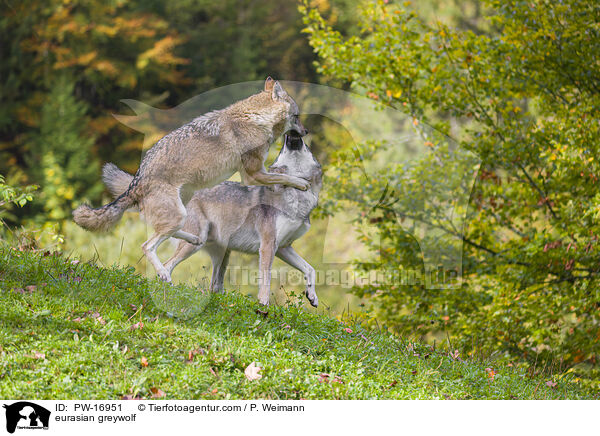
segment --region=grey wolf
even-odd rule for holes
[[[142,246],[143,251],[161,279],[170,282],[170,274],[157,257],[156,251],[159,245],[171,236],[197,245],[201,243],[198,237],[182,230],[187,214],[185,206],[196,190],[214,186],[239,171],[245,184],[269,185],[282,184],[302,190],[308,189],[310,182],[295,176],[267,172],[264,167],[264,160],[273,141],[287,131],[294,131],[303,136],[308,132],[299,120],[299,110],[297,105],[278,82],[268,77],[265,82],[263,91],[235,103],[223,109],[204,114],[163,137],[146,153],[137,172],[126,189],[112,202],[99,208],[82,205],[73,212],[74,221],[83,228],[94,231],[107,230],[118,222],[127,208],[138,206],[155,232]]]
[[[315,269],[294,250],[292,243],[306,233],[310,227],[310,214],[317,205],[318,197],[322,184],[322,168],[300,136],[287,135],[280,153],[269,171],[302,178],[310,181],[310,189],[303,191],[281,185],[267,186],[246,186],[232,182],[224,182],[212,188],[199,190],[193,196],[187,206],[187,217],[183,230],[198,237],[201,244],[193,244],[183,240],[179,242],[173,255],[164,265],[170,275],[177,265],[201,249],[207,251],[212,261],[211,291],[221,293],[231,250],[259,254],[259,303],[268,306],[270,293],[271,267],[275,256],[302,272],[306,281],[305,294],[312,306],[318,307],[318,300],[315,290]],[[119,195],[130,183],[132,176],[114,167],[105,167],[105,180],[110,179],[112,195]]]

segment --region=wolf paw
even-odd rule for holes
[[[304,179],[300,179],[300,177],[295,187],[300,190],[305,191],[310,187],[310,182]]]
[[[169,273],[166,269],[165,269],[157,272],[158,277],[163,281],[170,283],[171,281],[171,277]]]
[[[306,292],[306,296],[310,303],[313,307],[318,307],[318,298],[315,292],[311,292],[307,290]]]

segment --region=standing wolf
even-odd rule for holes
[[[186,218],[185,205],[196,190],[213,186],[239,171],[244,183],[261,185],[282,184],[302,190],[308,189],[309,182],[298,177],[267,172],[264,167],[264,160],[273,141],[285,132],[291,130],[302,136],[308,132],[300,122],[298,106],[277,81],[268,77],[265,82],[264,91],[237,102],[223,109],[210,112],[193,120],[163,137],[145,155],[137,172],[124,192],[112,202],[99,208],[82,205],[73,212],[75,222],[82,227],[94,231],[107,230],[118,222],[127,208],[137,205],[155,232],[141,247],[162,280],[170,281],[170,274],[155,254],[159,245],[170,237],[182,239],[192,244],[198,244],[202,241],[197,236],[181,230]]]
[[[282,150],[269,170],[310,180],[310,189],[303,191],[279,185],[273,187],[257,186],[248,187],[232,182],[224,182],[212,188],[197,191],[187,205],[187,218],[183,230],[199,237],[201,246],[180,241],[173,256],[164,265],[170,274],[177,265],[199,250],[207,250],[213,263],[211,285],[211,292],[221,292],[231,250],[259,254],[260,285],[259,290],[259,302],[264,305],[269,304],[271,271],[272,262],[276,256],[303,273],[306,281],[306,296],[312,305],[317,307],[318,299],[315,290],[315,269],[295,251],[291,244],[307,232],[310,227],[310,214],[317,205],[321,185],[322,173],[321,167],[301,138],[287,134]],[[127,189],[132,176],[108,164],[104,170],[104,180],[113,195],[117,196]]]

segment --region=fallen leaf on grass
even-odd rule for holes
[[[95,319],[101,324],[104,325],[106,324],[106,322],[98,312],[95,312],[91,314],[91,317]]]
[[[209,370],[212,375],[216,377],[218,377],[218,376],[215,370],[211,367],[210,366]]]
[[[143,367],[148,367],[148,361],[146,357],[142,356],[141,361],[142,368]]]
[[[393,380],[389,385],[390,388],[396,386],[398,382],[395,380]]]
[[[245,370],[244,372],[245,376],[249,381],[258,380],[262,378],[262,375],[258,372],[262,370],[262,368],[257,366],[255,362],[252,362]]]
[[[557,383],[552,381],[548,381],[547,380],[546,385],[549,387],[553,388],[557,386]]]
[[[325,373],[321,373],[319,376],[319,382],[322,383],[328,383],[330,375]]]
[[[206,350],[205,350],[201,348],[195,348],[197,349],[190,350],[188,353],[188,355],[187,360],[191,362],[194,358],[194,356],[198,354],[203,355],[206,353]]]
[[[325,373],[321,373],[320,375],[319,373],[319,382],[322,383],[329,383],[331,377],[330,374]],[[342,379],[338,376],[334,376],[331,380],[331,383],[338,383],[342,384],[344,383]]]
[[[122,396],[121,400],[141,400],[142,398],[139,394],[135,396],[131,395],[126,395]]]
[[[130,330],[143,329],[144,325],[144,324],[141,320],[140,322],[133,324],[130,328]]]
[[[32,357],[32,358],[36,359],[40,359],[44,360],[45,358],[45,353],[42,353],[35,351]]]
[[[151,389],[150,387],[151,394],[152,392],[151,398],[161,398],[166,396],[165,392],[158,388],[154,387],[152,387]]]
[[[352,333],[353,332],[352,329],[348,328],[344,328],[344,331],[348,333]]]

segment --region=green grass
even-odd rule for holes
[[[510,399],[597,398],[597,394],[583,389],[570,379],[530,378],[517,369],[471,360],[456,359],[444,352],[353,323],[344,324],[322,313],[311,313],[296,304],[270,307],[267,315],[257,313],[258,306],[254,298],[231,292],[213,296],[183,285],[173,287],[142,277],[131,268],[102,268],[90,263],[77,263],[62,256],[17,251],[0,246],[0,398],[65,399],[117,399],[127,396],[147,398],[163,394],[166,399],[301,399]],[[262,368],[260,380],[247,381],[243,370],[253,362]],[[496,373],[492,380],[490,368]]]

